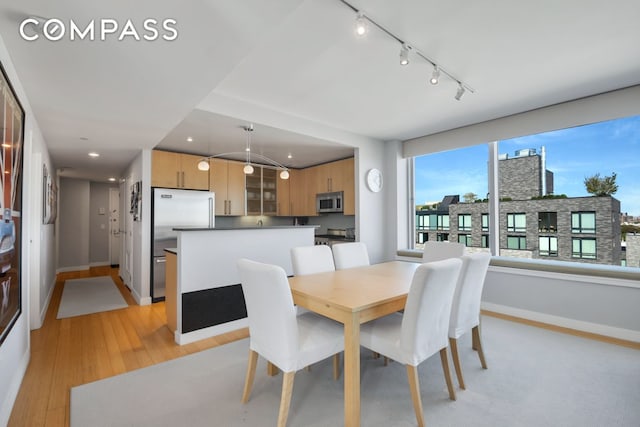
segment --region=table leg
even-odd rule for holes
[[[345,426],[346,427],[360,427],[360,346],[359,342],[360,326],[358,315],[355,313],[344,323],[344,338],[345,342],[344,363]]]

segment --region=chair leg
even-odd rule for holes
[[[285,427],[287,422],[288,415],[290,404],[294,381],[295,371],[290,372],[285,372],[283,378],[282,392],[277,425],[279,427]]]
[[[333,379],[337,381],[340,377],[340,353],[336,353],[333,358]]]
[[[479,326],[475,326],[472,330],[472,337],[475,341],[477,346],[477,349],[481,364],[483,369],[487,369],[487,366],[482,347],[479,329]]]
[[[267,375],[270,376],[276,376],[279,372],[279,368],[272,363],[268,361],[267,366]]]
[[[462,389],[466,389],[464,381],[461,367],[459,357],[457,343],[457,339],[453,338],[449,338],[449,340],[454,366],[458,380],[460,388]]]
[[[450,399],[455,401],[456,397],[455,392],[451,378],[450,371],[447,354],[447,350],[446,347],[440,350],[440,354],[443,370],[449,393]]]
[[[249,353],[249,357],[247,369],[246,376],[245,384],[242,399],[242,403],[246,403],[248,402],[254,380],[258,355],[258,353],[250,349]]]
[[[423,410],[420,393],[419,380],[417,366],[406,365],[407,372],[411,395],[416,416],[418,427],[424,427],[425,424]]]

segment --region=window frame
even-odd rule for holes
[[[596,234],[597,226],[597,222],[596,211],[571,211],[571,234]],[[586,228],[583,224],[583,217],[586,215],[593,215],[593,228]],[[577,225],[574,224],[574,220],[577,215],[578,221]]]
[[[571,257],[575,259],[582,259],[597,260],[597,239],[594,237],[572,237],[572,243],[571,247],[572,249],[572,253]],[[585,256],[585,251],[583,247],[583,242],[593,242],[594,248],[592,256]],[[578,242],[580,247],[578,252],[575,249],[575,243]]]
[[[520,235],[507,235],[506,249],[509,250],[527,250],[527,241],[526,236]],[[510,239],[518,239],[518,246],[517,248],[511,247],[509,245]],[[520,247],[522,246],[521,244],[524,240],[524,247]]]
[[[558,236],[548,236],[539,236],[538,241],[538,252],[539,256],[550,257],[558,257]],[[548,247],[549,249],[543,252],[541,242],[544,239],[548,239]],[[555,250],[551,249],[552,245],[551,244],[552,239],[555,240]]]
[[[515,212],[511,213],[507,213],[506,216],[507,221],[507,225],[506,229],[507,233],[526,233],[527,226],[527,222],[526,213],[522,212]],[[524,226],[518,226],[517,221],[520,217],[524,217]]]
[[[465,214],[458,214],[458,231],[469,232],[473,231],[472,230],[472,214],[468,213],[463,213]],[[461,219],[462,221],[462,226],[461,223]]]

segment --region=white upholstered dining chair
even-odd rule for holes
[[[450,258],[454,258],[460,257],[465,254],[465,248],[464,244],[455,242],[446,242],[428,241],[424,243],[424,249],[422,258],[422,262],[429,262],[438,261]]]
[[[293,274],[296,276],[326,272],[335,270],[335,266],[331,249],[328,245],[315,245],[313,246],[308,246],[296,247],[291,249],[291,257],[293,270]]]
[[[370,263],[367,247],[363,242],[349,242],[347,243],[343,243],[337,244],[332,247],[333,257],[336,270],[339,270],[357,267],[369,265]]]
[[[454,258],[446,260],[421,264],[414,274],[403,314],[396,313],[362,324],[360,334],[360,345],[406,365],[408,379],[414,408],[419,427],[425,425],[419,386],[418,365],[432,355],[439,351],[450,398],[455,401],[455,393],[451,379],[447,354],[449,322],[453,298],[462,263],[461,259]]]
[[[461,257],[463,264],[453,301],[449,326],[449,343],[460,388],[465,389],[465,385],[459,358],[457,340],[468,331],[472,331],[473,348],[477,351],[482,367],[487,368],[480,337],[480,308],[482,292],[487,271],[491,257],[488,252],[478,252]]]
[[[342,325],[327,318],[309,312],[297,316],[285,270],[278,266],[260,263],[241,258],[237,262],[248,315],[250,342],[249,358],[242,402],[248,402],[255,374],[258,354],[284,372],[280,405],[277,426],[282,427],[286,425],[293,386],[295,372],[306,366],[334,355],[334,379],[338,378],[338,353],[344,350],[344,338]]]

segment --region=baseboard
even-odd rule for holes
[[[176,344],[183,345],[229,332],[248,327],[248,318],[244,318],[222,324],[213,326],[207,328],[199,329],[195,331],[183,334],[181,334],[176,331],[174,334]]]
[[[548,314],[491,303],[483,302],[481,308],[488,311],[502,314],[541,323],[604,337],[609,337],[615,339],[636,343],[640,343],[640,331],[632,330],[577,320]]]
[[[91,267],[96,267],[109,266],[111,265],[109,261],[104,261],[100,262],[92,262],[88,265]]]
[[[0,426],[4,426],[8,425],[9,419],[18,394],[30,360],[30,346],[27,346],[27,349],[20,362],[11,379],[11,383],[7,390],[6,396],[0,408]]]
[[[35,328],[30,328],[31,330],[38,329],[43,325],[50,302],[55,288],[55,284],[56,280],[54,275],[54,277],[53,281],[48,289],[49,289],[47,296],[43,305],[41,308],[39,315],[39,325]]]
[[[81,271],[88,270],[90,269],[90,265],[83,265],[79,266],[63,267],[56,269],[56,275],[57,273],[68,272]]]
[[[147,305],[151,305],[152,301],[151,297],[143,297],[138,294],[133,288],[129,288],[129,287],[125,285],[125,287],[126,287],[130,290],[131,294],[137,303],[142,306]]]

